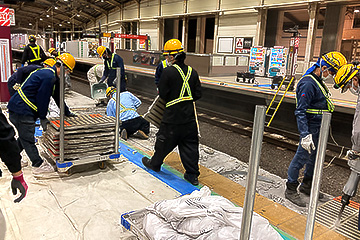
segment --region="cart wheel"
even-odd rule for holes
[[[99,163],[99,168],[101,169],[105,169],[106,167],[106,162],[104,161],[100,162]]]
[[[275,89],[275,85],[273,84],[271,84],[271,89]]]

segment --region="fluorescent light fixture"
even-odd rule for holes
[[[359,9],[355,9],[354,12],[355,13],[359,13],[360,11]]]
[[[58,7],[56,6],[53,8],[58,9]]]
[[[60,26],[62,26],[61,22],[59,25]]]
[[[69,24],[70,24],[70,21],[66,22]]]
[[[80,17],[80,14],[75,15],[78,17]]]
[[[51,27],[51,25],[48,25],[48,27]]]
[[[39,20],[42,21],[44,19],[40,18]]]
[[[49,17],[49,15],[46,15],[46,17]]]
[[[32,25],[32,23],[29,23],[29,25]]]

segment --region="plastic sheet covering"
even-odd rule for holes
[[[174,239],[180,240],[191,239],[204,240],[239,239],[242,215],[243,209],[234,205],[228,200],[220,196],[212,196],[208,187],[204,187],[199,191],[194,191],[192,194],[183,196],[177,199],[160,201],[146,208],[150,213],[146,215],[143,222],[145,234],[151,239],[157,240]],[[255,240],[283,240],[277,231],[272,228],[267,220],[256,213],[254,213],[252,221],[252,226],[250,239]]]

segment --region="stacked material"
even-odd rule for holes
[[[157,127],[159,128],[162,120],[163,115],[165,108],[165,101],[158,96],[157,96],[154,101],[149,108],[147,113],[144,115],[144,119],[153,124]]]
[[[65,160],[75,160],[86,156],[101,155],[113,152],[115,139],[115,117],[111,117],[98,114],[88,114],[64,119],[64,156]],[[60,152],[59,136],[60,136],[60,118],[49,118],[50,123],[47,128],[47,130],[43,135],[41,143],[49,156],[54,160],[58,160]]]

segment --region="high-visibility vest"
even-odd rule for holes
[[[183,80],[183,83],[179,98],[173,100],[167,103],[166,102],[166,107],[169,107],[180,102],[191,100],[193,100],[190,87],[188,82],[190,78],[192,72],[192,68],[189,66],[188,65],[188,70],[186,76],[185,75],[181,68],[176,64],[175,64],[171,66],[173,66],[177,69],[181,76]],[[188,96],[183,96],[185,95],[185,91],[186,91]]]
[[[120,107],[124,109],[120,110],[120,114],[126,111],[135,111],[136,113],[136,109],[132,108],[127,108],[123,105],[120,103]],[[116,100],[113,96],[112,98],[116,103]]]
[[[22,84],[20,88],[17,90],[19,94],[19,95],[22,99],[29,107],[35,111],[37,111],[37,106],[28,99],[22,90],[22,87],[30,77],[32,74],[40,70],[45,69],[50,69],[54,74],[55,77],[55,70],[51,68],[41,68],[43,69],[38,69],[30,73],[30,74]],[[53,91],[54,93],[55,87],[55,86],[54,86]]]
[[[306,113],[315,114],[322,114],[325,112],[330,112],[330,113],[334,111],[335,107],[333,102],[330,97],[330,93],[326,86],[325,85],[323,86],[315,79],[315,77],[309,74],[310,75],[306,75],[303,77],[311,77],[316,83],[319,87],[323,94],[327,102],[327,105],[328,109],[308,109],[307,108]],[[297,97],[296,99],[296,106],[297,104]],[[325,89],[324,87],[325,86]]]
[[[34,57],[35,58],[28,60],[31,62],[32,62],[36,61],[41,60],[40,55],[40,48],[37,44],[36,47],[33,47],[29,46],[33,53]],[[34,51],[37,50],[37,53]]]
[[[163,60],[162,62],[163,68],[166,68],[168,65],[166,60]]]
[[[117,67],[114,68],[113,66],[113,62],[115,54],[116,53],[113,53],[111,58],[110,65],[108,60],[107,62],[106,60],[109,69],[117,69],[115,68]]]

